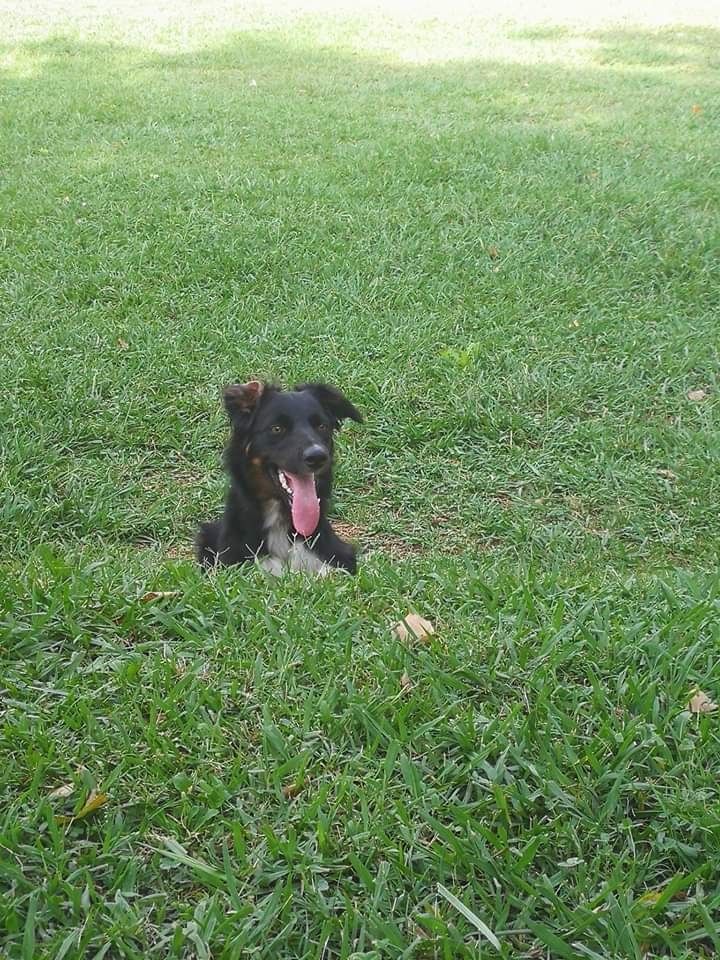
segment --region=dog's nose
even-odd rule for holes
[[[317,470],[326,465],[329,459],[329,454],[325,447],[315,443],[304,451],[304,460],[307,466],[313,470]]]

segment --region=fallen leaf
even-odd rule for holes
[[[703,691],[698,690],[691,698],[688,705],[690,711],[697,714],[702,713],[711,713],[718,709],[717,704],[712,701]]]
[[[83,819],[95,812],[107,803],[109,799],[108,795],[104,793],[98,793],[92,789],[85,803],[76,814],[69,816],[58,816],[55,818],[58,823],[64,823],[71,824],[76,820]]]
[[[494,245],[488,246],[487,252],[488,256],[492,259],[498,259],[500,255],[498,247]]]
[[[703,110],[702,106],[696,103],[697,104],[693,104],[691,108],[691,112],[693,115],[697,115],[702,114]]]
[[[292,799],[299,795],[302,789],[302,785],[298,782],[294,782],[286,785],[282,788],[282,792],[283,796],[287,799]]]
[[[180,591],[149,591],[140,597],[140,602],[147,603],[160,599],[170,598],[178,595]]]
[[[409,613],[393,628],[394,632],[399,639],[403,641],[413,637],[420,640],[435,633],[435,629],[432,623],[415,613]]]
[[[410,677],[407,672],[404,672],[400,679],[400,684],[402,688],[403,692],[408,692],[413,689],[414,685]]]
[[[695,389],[688,392],[687,395],[688,400],[695,402],[699,402],[703,400],[708,396],[707,391],[701,388]]]
[[[70,796],[74,791],[74,784],[63,784],[50,792],[49,797],[52,798],[65,798]]]
[[[664,468],[657,468],[656,471],[657,475],[664,478],[672,481],[676,481],[678,479],[678,475],[673,472],[672,470]]]
[[[118,338],[116,342],[118,349],[125,351],[129,349],[129,344],[126,340],[122,338]]]
[[[93,790],[89,795],[87,801],[79,811],[74,815],[73,819],[82,819],[95,812],[107,803],[109,799],[108,795],[104,793],[97,793]]]

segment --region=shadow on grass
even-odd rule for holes
[[[182,54],[159,55],[131,47],[86,43],[64,38],[22,45],[5,73],[8,223],[20,253],[38,257],[50,272],[62,239],[66,254],[85,256],[98,269],[66,273],[63,287],[74,305],[85,306],[107,297],[108,279],[98,256],[112,269],[112,249],[142,235],[142,256],[127,265],[130,278],[228,285],[244,272],[261,282],[266,265],[276,272],[281,246],[298,269],[321,273],[334,258],[333,242],[297,257],[304,225],[314,231],[332,225],[344,243],[364,240],[369,272],[356,278],[356,296],[370,293],[377,274],[418,264],[420,281],[440,268],[446,281],[464,270],[458,290],[480,293],[468,279],[471,263],[458,262],[452,236],[475,229],[481,249],[493,249],[501,233],[527,241],[517,263],[532,243],[549,243],[571,273],[581,244],[567,234],[567,212],[598,222],[625,218],[641,243],[661,244],[671,222],[653,194],[664,193],[687,205],[693,244],[700,237],[717,202],[707,166],[682,152],[718,140],[707,119],[720,86],[714,66],[720,31],[687,28],[680,31],[603,31],[585,35],[596,45],[584,65],[525,64],[486,59],[418,66],[293,39],[288,33],[249,32],[223,45]],[[254,247],[252,269],[235,230],[225,258],[217,255],[229,233],[226,206],[202,248],[182,247],[202,209],[219,201],[235,204],[235,213],[254,218],[248,232],[264,232],[262,256]],[[104,204],[102,223],[75,206],[81,191]],[[525,38],[556,38],[552,27],[517,32]],[[362,217],[364,202],[369,216],[352,238],[348,220]],[[660,63],[690,68],[671,71],[635,67]],[[158,242],[178,256],[154,258]],[[649,289],[656,283],[656,270],[643,271]],[[385,227],[390,242],[386,246],[376,232]]]
[[[611,127],[648,122],[657,137],[676,102],[690,109],[683,97],[687,91],[715,93],[720,89],[716,68],[720,63],[720,30],[701,28],[650,31],[617,29],[580,33],[564,27],[540,27],[516,30],[511,36],[532,42],[586,40],[589,44],[586,64],[522,63],[490,58],[410,65],[392,57],[355,52],[308,39],[303,43],[292,39],[292,32],[249,31],[224,44],[181,54],[158,54],[127,46],[82,42],[66,36],[4,48],[15,55],[4,70],[7,111],[29,126],[44,117],[48,126],[34,125],[38,144],[49,127],[66,124],[74,135],[85,120],[85,137],[95,141],[104,124],[131,122],[138,132],[164,129],[170,136],[173,126],[222,117],[234,122],[236,133],[248,132],[243,122],[259,132],[275,130],[280,117],[312,145],[320,139],[341,147],[351,133],[361,141],[390,128],[400,136],[408,163],[421,132],[463,138],[462,120],[472,129],[484,121],[526,124],[529,137],[535,128],[582,134],[597,114]],[[679,67],[673,73],[653,67]],[[642,87],[642,103],[634,98]],[[140,152],[148,145],[139,138]],[[564,112],[570,101],[577,106]]]

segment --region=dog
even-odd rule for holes
[[[290,570],[325,575],[334,568],[356,573],[356,549],[336,535],[327,517],[333,479],[333,436],[345,419],[362,422],[362,415],[338,389],[322,383],[304,383],[287,391],[257,380],[225,387],[223,401],[231,422],[231,436],[225,452],[225,465],[230,478],[224,513],[220,520],[201,524],[196,541],[196,556],[203,569],[257,561],[269,572],[278,576]]]

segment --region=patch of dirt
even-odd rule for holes
[[[343,539],[359,542],[365,542],[367,538],[366,531],[357,525],[344,521],[331,520],[332,525],[338,535]]]
[[[171,559],[192,559],[194,555],[192,543],[188,541],[171,544],[165,551],[167,557]]]
[[[498,491],[490,496],[489,500],[504,509],[510,509],[515,505],[515,501],[511,494],[504,491]]]
[[[168,467],[160,471],[148,472],[143,479],[143,484],[148,490],[170,492],[175,488],[202,487],[205,477],[196,470],[192,470],[186,465]]]
[[[178,542],[167,544],[149,537],[140,537],[132,542],[131,546],[137,550],[155,550],[160,554],[164,554],[167,558],[175,560],[192,559],[193,555],[193,545],[191,540]]]
[[[343,521],[333,521],[333,526],[338,535],[355,543],[362,548],[365,554],[381,553],[394,560],[404,560],[435,553],[446,555],[455,555],[470,551],[480,553],[491,552],[503,546],[503,541],[497,537],[489,536],[479,537],[469,541],[460,531],[452,528],[447,517],[438,516],[434,518],[435,536],[432,543],[422,543],[385,532],[371,532],[355,524]]]
[[[371,533],[364,528],[350,522],[333,520],[332,525],[339,536],[357,544],[367,554],[378,552],[383,553],[394,559],[403,559],[408,557],[422,555],[425,549],[421,544],[413,543],[391,534],[383,533]]]
[[[422,556],[427,551],[427,547],[424,545],[407,541],[401,538],[386,534],[374,536],[368,545],[368,552],[377,552],[384,553],[392,559],[399,560]]]

